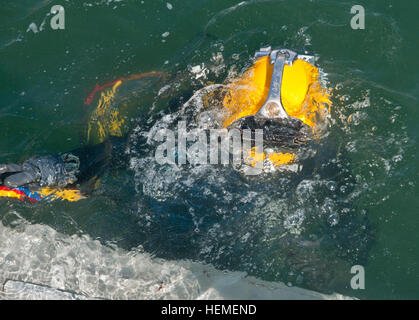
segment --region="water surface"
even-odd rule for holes
[[[161,87],[151,88],[126,99],[134,112],[130,137],[130,169],[106,172],[99,190],[88,199],[75,203],[46,203],[31,205],[7,199],[0,199],[0,215],[6,233],[26,223],[47,225],[64,234],[87,236],[127,250],[142,250],[158,258],[206,262],[224,270],[243,271],[263,279],[326,292],[337,292],[361,298],[419,298],[416,287],[419,282],[417,154],[418,120],[418,67],[417,16],[419,5],[408,1],[206,1],[141,1],[22,1],[1,4],[0,19],[0,162],[20,161],[34,154],[50,154],[74,149],[85,143],[86,120],[91,109],[83,103],[95,86],[143,72],[162,71],[171,75],[169,98],[155,94]],[[267,43],[315,55],[333,94],[332,117],[327,137],[315,146],[317,153],[299,174],[272,174],[257,178],[245,178],[234,169],[212,166],[175,168],[156,165],[152,153],[153,145],[145,145],[142,137],[154,126],[173,126],[164,116],[176,117],[184,104],[196,91],[210,83],[222,83],[248,66],[255,51]],[[58,31],[50,29],[48,12],[54,4],[64,5],[67,29]],[[366,268],[366,289],[355,291],[349,287],[350,266],[360,264]],[[360,3],[366,8],[366,30],[350,29],[350,7]],[[25,267],[19,266],[11,271],[8,258],[0,263],[5,273],[0,278],[18,276]],[[197,64],[207,69],[206,77],[198,77],[190,71]],[[201,105],[195,102],[187,107],[193,120]],[[149,112],[154,102],[160,115]],[[51,250],[59,250],[59,243],[51,242]],[[27,30],[33,22],[39,31]],[[69,276],[69,287],[76,287]]]

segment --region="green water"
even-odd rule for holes
[[[417,40],[419,4],[411,1],[315,1],[233,1],[219,0],[169,1],[173,7],[170,11],[165,1],[146,0],[96,1],[48,1],[21,0],[0,4],[0,163],[23,160],[34,154],[49,154],[73,149],[84,143],[84,132],[88,109],[83,103],[97,83],[102,84],[134,74],[156,70],[186,76],[189,66],[213,63],[208,80],[222,82],[231,70],[240,71],[249,64],[254,51],[263,45],[284,46],[319,56],[318,64],[327,75],[328,86],[333,89],[333,98],[331,135],[345,148],[345,162],[356,182],[351,195],[342,196],[341,204],[351,207],[354,213],[341,221],[343,248],[337,248],[337,256],[344,256],[343,250],[353,253],[338,273],[349,272],[347,265],[359,263],[365,266],[366,276],[365,290],[352,290],[348,285],[322,283],[322,276],[296,285],[326,291],[336,291],[361,298],[419,299],[419,200],[417,148],[418,128],[419,65]],[[30,222],[47,224],[64,233],[89,235],[128,248],[140,245],[158,256],[175,259],[188,258],[213,263],[219,268],[242,270],[268,280],[294,282],[287,274],[287,267],[275,266],[269,254],[277,248],[275,244],[264,239],[257,249],[269,256],[253,254],[251,248],[233,247],[218,258],[216,254],[203,255],[199,242],[214,248],[219,242],[209,239],[214,227],[203,237],[185,236],[191,229],[180,230],[178,220],[169,218],[148,228],[143,225],[144,217],[137,212],[166,212],[167,208],[140,192],[129,170],[105,176],[103,189],[88,199],[74,204],[52,203],[33,207],[10,200],[0,199],[0,215],[4,225],[13,227],[11,212],[17,211]],[[361,238],[344,233],[353,230],[349,217],[367,216],[370,235],[364,249]],[[66,30],[51,30],[47,14],[55,3],[65,7]],[[366,12],[366,30],[352,30],[350,8],[356,4],[364,5]],[[245,207],[241,212],[243,217],[259,211],[258,203],[255,199],[251,207]],[[26,31],[32,22],[39,26],[46,20],[44,29],[37,33]],[[224,59],[217,70],[213,57],[220,53]],[[239,226],[232,226],[228,232],[242,236]],[[229,210],[208,202],[209,209]],[[138,102],[140,114],[150,106]],[[180,213],[183,209],[174,202],[172,211]],[[258,226],[258,232],[275,235]],[[197,217],[199,205],[191,204]],[[330,227],[325,233],[332,234],[334,229]],[[232,218],[232,222],[240,224],[241,220]],[[187,202],[188,189],[182,201]],[[241,190],[228,190],[239,195]],[[332,264],[332,268],[339,268],[340,264]],[[311,207],[308,202],[300,208]],[[174,112],[167,107],[164,113]],[[348,124],[349,114],[354,120]]]

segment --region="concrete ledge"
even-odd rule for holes
[[[186,260],[180,261],[169,261],[152,257],[140,249],[127,251],[117,247],[106,246],[86,236],[69,236],[61,234],[48,226],[24,224],[18,228],[13,229],[0,225],[0,299],[52,299],[57,300],[70,299],[223,299],[351,299],[338,294],[327,295],[309,290],[287,286],[283,283],[263,281],[240,272],[224,272],[216,269],[212,266]]]

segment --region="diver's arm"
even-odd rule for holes
[[[68,153],[60,156],[54,156],[34,157],[20,164],[8,164],[0,165],[0,173],[3,178],[3,182],[0,180],[5,187],[14,188],[30,184],[35,184],[42,187],[53,186],[57,186],[59,187],[74,183],[77,179],[79,163],[77,158],[71,157]]]
[[[29,183],[34,180],[34,177],[29,174],[30,173],[24,172],[23,166],[18,164],[0,164],[0,184],[1,186],[2,182],[1,176],[8,176],[5,180],[4,184],[8,187],[12,187],[19,186],[24,184]]]
[[[22,171],[22,166],[18,164],[0,164],[0,174],[11,173],[19,172]]]
[[[0,164],[0,185],[10,188],[17,188],[23,186],[30,185],[38,187],[58,187],[62,188],[75,184],[79,185],[97,179],[103,172],[105,168],[127,166],[127,160],[124,150],[126,143],[126,137],[111,137],[104,142],[94,145],[89,145],[64,153],[57,155],[34,157],[20,164]]]
[[[70,153],[78,158],[80,162],[79,171],[77,177],[77,184],[84,193],[90,193],[95,188],[96,182],[102,175],[105,170],[124,168],[128,167],[129,162],[128,157],[125,151],[128,137],[118,137],[110,136],[108,139],[101,143],[93,145],[87,145],[72,151]]]

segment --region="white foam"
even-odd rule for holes
[[[77,299],[94,298],[117,299],[346,299],[340,294],[327,295],[278,283],[262,281],[239,272],[221,272],[211,266],[187,261],[170,261],[154,258],[140,249],[129,251],[105,246],[87,236],[66,236],[47,226],[22,224],[15,230],[0,224],[0,280],[1,286],[0,297],[6,299]]]

